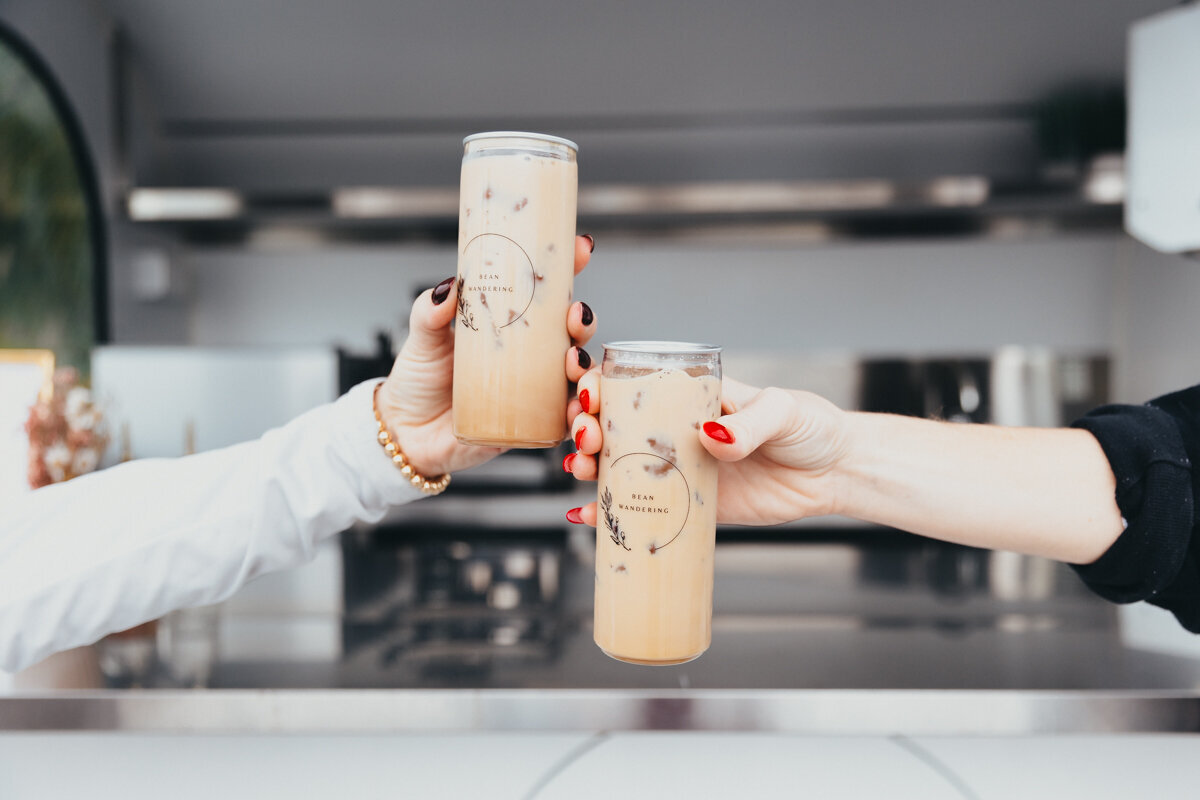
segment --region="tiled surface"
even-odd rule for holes
[[[387,798],[535,797],[539,800],[606,798],[886,798],[890,800],[1115,799],[1190,795],[1200,783],[1200,735],[1089,735],[998,737],[828,737],[743,733],[679,733],[567,734],[522,734],[343,736],[157,736],[106,734],[0,734],[0,796],[6,800],[83,797],[93,800],[209,800],[216,797],[252,797],[263,800],[322,797]]]
[[[1200,783],[1200,735],[1079,735],[1011,737],[921,737],[912,741],[968,785],[979,800],[1030,800],[1074,798],[1085,800],[1134,800],[1140,798],[1194,796]]]
[[[761,734],[629,733],[614,736],[598,744],[548,782],[537,800],[579,800],[583,798],[641,797],[652,798],[885,798],[889,800],[956,800],[962,796],[951,781],[892,739],[875,737],[805,737]]]
[[[49,800],[53,798],[87,798],[93,800],[213,800],[217,798],[253,798],[257,800],[306,800],[310,798],[353,798],[357,800],[408,798],[521,798],[550,768],[588,738],[586,734],[245,737],[241,736],[162,736],[71,734],[0,735],[0,798],[7,800]]]

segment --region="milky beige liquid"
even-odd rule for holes
[[[720,379],[710,376],[695,377],[673,368],[636,377],[602,377],[600,419],[605,441],[599,459],[594,637],[598,646],[614,658],[641,664],[673,664],[688,661],[703,653],[710,644],[716,513],[717,463],[701,446],[696,433],[702,423],[720,415]]]
[[[559,444],[566,435],[567,380],[563,368],[570,343],[565,322],[573,291],[577,169],[575,162],[515,149],[530,143],[515,139],[489,139],[483,153],[464,157],[461,174],[459,234],[459,306],[456,319],[453,394],[454,434],[467,443],[513,447],[549,447]]]

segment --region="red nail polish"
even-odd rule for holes
[[[582,524],[583,520],[581,514],[581,508],[576,507],[566,512],[566,519],[571,522],[577,524]]]
[[[590,406],[590,394],[589,390],[585,389],[579,392],[579,398],[583,412],[589,412]]]
[[[704,433],[714,440],[726,444],[730,444],[734,443],[734,438],[728,429],[722,425],[714,421],[708,421],[703,424]]]
[[[581,445],[582,439],[586,431],[586,426],[580,428],[576,434],[574,441],[577,450],[581,449]]]
[[[576,455],[575,453],[571,453],[566,455],[563,461],[562,465],[563,471],[570,473],[572,470],[572,464],[574,459]]]

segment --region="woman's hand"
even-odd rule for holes
[[[1125,527],[1115,500],[1115,479],[1104,452],[1093,435],[1081,430],[967,425],[880,413],[846,412],[812,393],[772,388],[761,390],[727,379],[723,383],[723,416],[705,424],[697,433],[703,446],[719,461],[717,520],[737,524],[775,524],[817,515],[838,514],[955,543],[1042,556],[1071,563],[1089,564],[1109,549]],[[580,453],[568,457],[566,467],[582,480],[596,479],[595,453],[602,447],[601,427],[595,415],[599,409],[599,372],[594,370],[579,380],[580,411],[572,427]],[[568,520],[596,525],[595,502],[567,513]]]
[[[717,519],[724,523],[767,525],[838,511],[839,481],[836,468],[849,451],[848,415],[828,401],[812,393],[774,388],[758,389],[725,377],[722,386],[724,416],[704,424],[697,434],[702,444],[719,462]],[[600,403],[599,370],[592,370],[578,381],[578,399],[571,404],[580,411],[572,422],[572,434],[579,452],[568,457],[564,466],[581,480],[597,479],[596,453],[601,449],[603,437],[598,418]],[[570,520],[595,525],[595,502],[567,513]]]
[[[381,416],[415,470],[428,477],[461,470],[485,462],[503,451],[499,448],[473,446],[461,444],[453,435],[451,410],[454,338],[450,326],[456,311],[455,278],[449,278],[421,294],[413,304],[408,335],[388,377],[379,390],[378,401]],[[595,318],[590,308],[582,301],[570,305],[565,323],[573,345],[565,355],[565,369],[569,381],[577,381],[592,362],[582,348],[595,332]],[[589,261],[594,242],[590,236],[577,236],[575,243],[575,273],[582,271]]]

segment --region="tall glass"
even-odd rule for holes
[[[519,448],[554,447],[566,437],[568,389],[563,360],[570,344],[565,319],[572,299],[577,185],[576,145],[568,140],[534,133],[491,132],[466,137],[461,173],[458,260],[458,299],[453,378],[453,424],[455,436],[465,443]]]
[[[605,653],[624,662],[652,665],[680,664],[700,656],[710,645],[717,492],[717,463],[701,445],[697,433],[703,423],[721,415],[720,348],[712,345],[654,341],[605,343],[600,386],[600,414],[604,445],[599,457],[594,623],[594,640]]]

